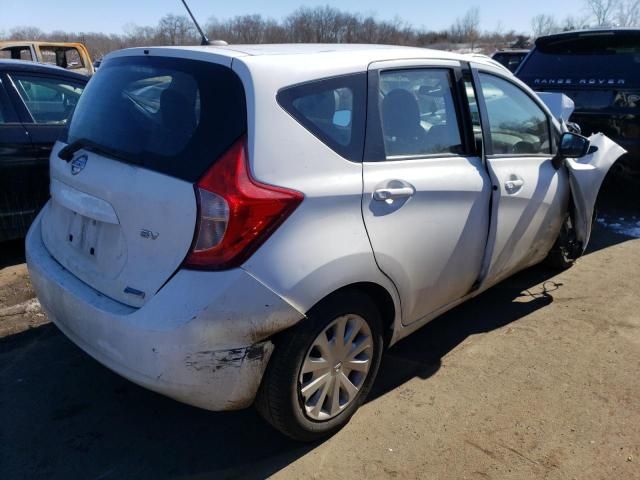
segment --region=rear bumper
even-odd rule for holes
[[[26,240],[27,263],[32,283],[44,310],[64,334],[95,359],[115,372],[144,387],[188,404],[211,410],[229,410],[247,407],[252,403],[273,348],[269,336],[298,322],[304,316],[282,299],[241,269],[224,272],[180,271],[141,309],[132,308],[103,296],[62,267],[48,252],[41,239],[41,225],[38,217],[30,230]]]

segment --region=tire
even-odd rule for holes
[[[277,337],[274,350],[257,395],[255,406],[263,418],[286,436],[298,441],[309,442],[319,440],[332,435],[342,428],[365,400],[377,375],[384,345],[381,316],[373,300],[363,292],[352,291],[337,293],[313,307],[304,321]],[[340,358],[339,351],[354,352],[360,349],[364,350],[350,362],[346,359],[335,364],[333,359]],[[340,325],[345,325],[343,339],[356,331],[351,342],[337,343]],[[363,370],[367,358],[369,363],[366,373],[350,369],[350,365],[360,364]],[[353,388],[345,389],[344,377],[348,379],[351,385],[360,385],[355,394]],[[303,367],[307,370],[317,364],[325,365],[312,373],[303,373]],[[343,351],[336,345],[346,345]],[[333,394],[339,384],[337,396]],[[362,348],[370,342],[370,348]],[[312,384],[321,386],[316,390]],[[307,390],[304,397],[302,389]]]
[[[555,270],[563,271],[571,267],[579,256],[578,251],[581,250],[577,244],[570,215],[567,215],[557,239],[554,245],[548,254],[544,261],[545,265]]]

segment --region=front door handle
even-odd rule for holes
[[[377,201],[391,201],[396,199],[405,198],[411,197],[415,192],[412,187],[398,187],[394,188],[382,188],[376,189],[373,193],[373,199]]]

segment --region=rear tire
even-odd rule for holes
[[[382,324],[380,314],[373,300],[363,292],[353,291],[337,293],[314,307],[300,324],[278,336],[275,349],[263,378],[255,403],[257,409],[264,419],[281,432],[293,439],[306,442],[315,441],[332,435],[344,426],[366,398],[376,377],[382,356],[383,344]]]

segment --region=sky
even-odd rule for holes
[[[388,20],[398,17],[416,27],[437,30],[447,28],[470,7],[476,6],[480,8],[481,26],[482,30],[494,30],[500,26],[503,31],[513,30],[527,32],[531,30],[531,18],[539,13],[550,14],[561,20],[567,15],[580,16],[586,13],[583,0],[540,0],[530,1],[508,0],[493,0],[486,2],[471,0],[342,0],[338,1],[266,0],[225,1],[218,0],[187,0],[201,24],[213,16],[221,20],[238,15],[258,13],[270,18],[280,19],[302,5],[311,7],[328,5],[355,13],[372,14],[379,20]],[[122,33],[125,24],[154,25],[166,13],[185,13],[181,0],[0,0],[0,30],[7,32],[17,26],[35,26],[47,31],[57,30],[114,33]]]

